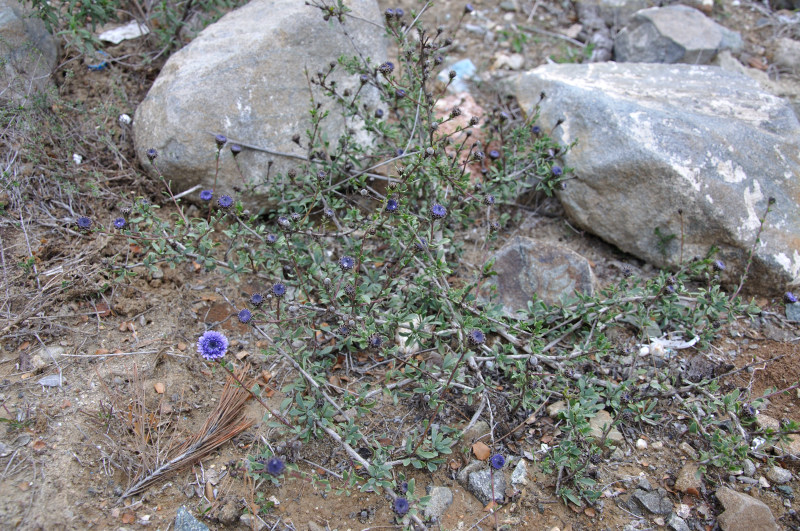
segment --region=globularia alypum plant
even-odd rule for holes
[[[478,290],[493,274],[491,261],[471,267],[461,261],[467,245],[460,235],[477,228],[488,251],[519,209],[518,198],[528,192],[550,197],[571,173],[558,162],[566,150],[536,124],[536,109],[530,109],[526,119],[503,105],[444,133],[446,124],[464,115],[458,106],[438,115],[435,106],[445,89],[435,83],[454,37],[444,28],[426,29],[418,13],[387,9],[383,25],[399,50],[397,59],[356,54],[328,64],[310,78],[311,127],[294,141],[308,149],[304,162],[284,175],[272,176],[269,189],[277,208],[260,217],[247,212],[239,198],[245,191],[210,189],[198,192],[201,215],[191,217],[164,177],[165,196],[176,208],[168,217],[146,199],[135,200],[108,229],[150,250],[139,267],[175,266],[189,259],[230,279],[261,283],[261,290],[233,303],[233,316],[268,344],[263,354],[284,361],[291,375],[278,411],[267,407],[269,422],[295,455],[304,442],[328,436],[344,449],[349,460],[329,477],[339,476],[344,488],[377,489],[389,494],[397,517],[418,519],[426,498],[414,495],[413,482],[405,479],[409,467],[434,471],[452,457],[462,432],[482,418],[490,424],[491,464],[495,470],[535,442],[526,428],[549,403],[563,400],[562,438],[535,455],[545,469],[557,474],[556,493],[576,505],[593,504],[599,494],[595,479],[597,464],[612,451],[607,433],[614,427],[630,434],[662,420],[658,402],[674,400],[709,382],[686,382],[679,365],[658,366],[638,349],[655,335],[675,334],[708,345],[719,325],[745,311],[738,298],[728,298],[719,288],[718,269],[711,255],[647,280],[628,273],[619,284],[558,307],[535,301],[514,319],[503,314],[499,305],[477,298]],[[361,123],[374,140],[363,146],[350,131],[333,144],[322,138],[320,124],[329,116],[316,104],[319,97],[332,100],[347,124]],[[723,440],[709,436],[697,442],[715,464],[731,466],[748,442],[745,431]],[[250,470],[256,478],[307,477],[292,463],[289,469],[271,447],[253,455]],[[217,331],[205,331],[197,346],[204,359],[230,367],[235,362],[224,357],[228,339]],[[219,164],[239,164],[241,147],[220,134],[208,139]],[[313,1],[325,19],[344,25],[356,24],[342,3],[330,4]],[[589,420],[604,408],[614,419],[599,436],[590,434]],[[358,79],[359,90],[341,90],[330,77],[338,69]],[[382,103],[377,109],[361,102],[367,90],[378,91]],[[76,222],[81,230],[105,230],[84,217]],[[611,330],[623,330],[629,339],[627,346],[611,336]],[[116,269],[120,283],[132,274],[131,265]],[[158,153],[151,149],[148,161],[158,170]],[[480,127],[486,143],[473,140]],[[701,435],[710,433],[698,423],[694,430]],[[735,404],[717,403],[732,413]]]

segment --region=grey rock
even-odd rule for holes
[[[589,295],[593,294],[595,279],[588,260],[567,248],[539,242],[529,238],[517,236],[509,240],[495,255],[494,271],[498,274],[484,283],[479,293],[482,298],[488,299],[496,287],[499,301],[508,315],[513,316],[517,311],[526,310],[534,295],[548,304],[561,303],[574,297],[576,292]]]
[[[575,4],[579,19],[584,24],[595,17],[601,19],[606,26],[610,28],[618,28],[624,26],[636,12],[645,8],[649,7],[650,3],[646,0],[578,0]]]
[[[56,360],[66,354],[66,349],[58,345],[49,345],[42,348],[30,358],[30,363],[33,370],[37,370],[56,362]]]
[[[524,459],[520,459],[512,472],[511,477],[511,482],[514,487],[520,487],[526,485],[528,482],[527,476],[528,472],[527,465]]]
[[[778,66],[793,71],[800,71],[800,41],[783,37],[776,40],[774,45],[775,49],[773,59],[773,63]]]
[[[459,471],[456,478],[459,483],[466,488],[468,486],[470,477],[473,473],[482,469],[485,463],[474,459]]]
[[[754,463],[750,459],[746,459],[741,462],[743,473],[745,476],[752,477],[756,472],[756,468]]]
[[[653,488],[647,477],[643,476],[640,476],[639,479],[638,484],[638,488],[649,492],[649,491],[653,490]]]
[[[348,18],[346,25],[347,35],[334,23],[324,22],[318,9],[294,0],[254,0],[228,14],[204,30],[188,45],[170,57],[136,112],[133,126],[137,154],[145,167],[151,169],[145,153],[150,147],[158,150],[157,168],[170,178],[176,192],[201,183],[205,189],[214,186],[216,148],[213,134],[225,134],[231,143],[245,144],[300,156],[307,154],[291,140],[296,133],[306,146],[306,130],[310,128],[308,83],[305,72],[328,71],[329,63],[344,55],[352,57],[362,53],[376,66],[388,58],[383,29]],[[298,160],[245,147],[238,159],[246,184],[256,188],[243,198],[248,208],[263,208],[269,164],[274,161],[269,173],[271,179],[297,166]],[[320,111],[331,110],[330,117],[323,122],[321,133],[333,146],[346,127],[337,112],[338,104],[316,92],[315,99],[324,105]],[[227,147],[222,151],[216,195],[220,195],[243,183]],[[352,0],[347,5],[354,16],[373,21],[382,21],[376,0]],[[348,74],[338,66],[328,78],[335,80],[338,91],[360,87],[358,76]],[[377,90],[361,90],[370,111],[379,104]],[[357,119],[346,124],[355,131],[359,142],[370,143]]]
[[[787,483],[792,480],[792,475],[791,471],[790,471],[778,466],[773,466],[767,471],[766,475],[767,479],[776,484],[783,484]]]
[[[647,492],[638,488],[631,496],[628,504],[631,509],[638,508],[640,514],[644,514],[640,511],[644,510],[650,513],[660,515],[667,515],[671,513],[673,509],[673,505],[666,493],[662,488],[657,491]]]
[[[440,84],[447,86],[447,92],[454,93],[469,92],[469,82],[475,78],[477,69],[473,62],[469,59],[463,59],[443,69],[437,76],[437,80]],[[455,71],[456,77],[450,82],[449,71]]]
[[[239,522],[248,529],[255,529],[256,531],[260,531],[266,528],[266,523],[259,518],[257,518],[250,514],[242,514],[239,519]]]
[[[186,508],[185,506],[181,506],[178,510],[174,523],[174,531],[208,531],[209,529],[206,525],[200,522],[195,518],[191,514]]]
[[[717,256],[728,266],[721,275],[723,283],[734,284],[741,276],[770,196],[776,199],[760,237],[748,278],[748,286],[768,296],[782,296],[784,286],[800,281],[800,210],[797,199],[800,193],[800,124],[789,103],[760,90],[754,80],[707,66],[603,63],[586,65],[546,65],[514,78],[510,87],[523,109],[532,110],[544,90],[538,123],[547,131],[561,119],[565,120],[552,134],[564,146],[578,139],[578,145],[563,157],[564,163],[576,171],[565,190],[556,193],[572,222],[626,251],[659,267],[679,267],[681,218],[677,211],[682,210],[684,232],[683,261],[706,254],[713,245],[721,249]],[[677,234],[669,244],[660,246],[656,228],[663,234]]]
[[[692,489],[698,493],[701,491],[702,485],[702,476],[699,470],[699,466],[693,462],[689,462],[680,469],[675,484],[675,489],[683,493],[685,493]]]
[[[667,520],[667,527],[673,531],[690,531],[689,527],[683,519],[672,513]]]
[[[427,493],[430,497],[430,500],[423,513],[424,517],[427,521],[438,521],[453,502],[453,493],[449,488],[440,486],[436,487],[428,487]]]
[[[0,93],[0,101],[11,102],[24,105],[29,96],[52,86],[51,74],[56,66],[58,58],[58,47],[55,39],[46,29],[43,22],[30,11],[15,0],[0,0],[0,66],[0,85],[3,89]]]
[[[618,33],[615,39],[615,57],[618,62],[709,64],[720,50],[728,49],[735,51],[741,49],[743,43],[740,35],[718,24],[696,9],[681,5],[672,5],[664,7],[655,7],[641,10],[634,15],[629,24]]]
[[[726,510],[719,515],[717,521],[720,527],[724,531],[775,531],[779,529],[768,506],[762,502],[748,495],[738,492],[726,487],[721,487],[714,494]]]
[[[488,468],[469,474],[467,490],[475,496],[482,504],[487,505],[492,499],[492,494],[494,494],[494,500],[501,503],[504,498],[506,485],[504,475],[501,470],[492,472]],[[494,489],[492,487],[492,483],[491,478],[493,474],[493,479]]]
[[[796,303],[791,303],[786,305],[785,312],[787,320],[794,322],[800,322],[800,302]]]

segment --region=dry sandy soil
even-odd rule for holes
[[[264,441],[281,446],[276,430],[260,424],[261,408],[248,403],[245,414],[257,423],[189,469],[180,471],[119,505],[116,500],[127,485],[125,445],[136,445],[136,427],[126,433],[107,420],[110,414],[133,419],[132,398],[143,391],[153,425],[163,422],[180,437],[198,430],[217,401],[226,374],[210,368],[196,357],[194,344],[205,323],[219,322],[234,341],[230,350],[268,375],[268,403],[275,408],[283,397],[279,390],[291,371],[285,364],[260,359],[258,338],[230,318],[230,301],[254,290],[252,284],[227,282],[192,265],[105,288],[104,264],[114,253],[128,253],[132,260],[140,250],[112,238],[79,234],[35,204],[23,208],[7,205],[0,227],[5,302],[0,307],[0,418],[0,527],[7,529],[168,529],[182,504],[213,529],[249,529],[239,518],[255,498],[243,468],[249,452]],[[160,202],[159,188],[145,179],[133,154],[130,129],[115,123],[119,112],[132,115],[163,63],[137,65],[134,54],[147,50],[144,43],[128,42],[109,50],[116,57],[132,54],[127,60],[99,72],[89,72],[79,58],[67,54],[55,75],[60,98],[53,106],[51,126],[60,126],[63,135],[85,148],[84,164],[65,180],[53,179],[68,164],[72,154],[42,152],[37,159],[22,155],[8,168],[27,187],[32,201],[55,202],[74,197],[76,211],[105,212],[125,194],[140,194]],[[644,427],[635,436],[650,442],[650,449],[637,451],[629,437],[624,459],[600,463],[598,476],[617,489],[597,507],[573,510],[553,495],[554,478],[542,473],[531,463],[528,485],[507,501],[495,518],[452,477],[465,456],[458,452],[451,465],[434,473],[410,472],[419,485],[443,485],[452,488],[455,501],[438,525],[442,529],[490,529],[497,523],[519,529],[621,529],[634,521],[642,530],[664,523],[636,517],[619,504],[643,474],[671,491],[674,501],[688,504],[697,529],[712,529],[720,508],[713,496],[716,483],[728,480],[719,473],[709,474],[697,496],[684,496],[670,488],[687,458],[677,447],[683,441],[665,425]],[[752,366],[725,379],[723,386],[748,388],[756,397],[768,388],[786,388],[800,381],[799,332],[784,320],[781,302],[753,296],[765,313],[757,322],[740,321],[722,331],[712,351],[735,367]],[[388,499],[377,493],[334,494],[300,479],[286,479],[280,486],[260,485],[265,498],[279,502],[263,519],[271,529],[308,529],[310,521],[334,529],[391,528],[394,520]],[[516,12],[495,8],[495,2],[472,2],[500,38],[488,43],[478,34],[461,30],[452,59],[470,58],[488,78],[505,74],[492,69],[497,53],[508,53],[512,39],[503,40],[499,31],[517,23],[560,34],[577,22],[571,4],[518,0]],[[574,231],[558,214],[558,205],[550,205],[550,215],[528,220],[524,226],[502,235],[531,234],[569,246],[593,261],[601,282],[615,281],[619,272],[615,264],[628,263],[647,274],[649,268],[587,234]],[[768,64],[769,49],[762,47],[771,28],[753,30],[764,9],[744,1],[737,7],[728,0],[715,5],[714,17],[747,37],[746,61]],[[580,55],[582,50],[546,33],[521,32],[527,69],[551,59],[566,60]],[[322,439],[293,449],[299,468],[325,475],[348,461],[339,448]],[[750,493],[766,503],[785,528],[797,529],[800,523],[790,511],[793,504],[774,489],[755,489]],[[415,415],[409,404],[383,404],[369,428],[399,439],[404,434],[391,424],[396,414]],[[553,430],[545,414],[517,442],[518,455],[534,450]],[[765,414],[800,421],[796,393],[774,396]],[[431,24],[452,24],[464,8],[460,2],[442,2],[427,13]],[[31,131],[15,130],[13,123],[5,132],[8,147],[23,150]],[[475,90],[474,97],[486,109],[496,104],[490,90]],[[62,386],[41,386],[42,377],[62,377]],[[22,264],[32,258],[39,273],[36,279]],[[408,13],[416,4],[405,0],[399,3]],[[77,102],[91,112],[70,112]],[[784,459],[783,465],[794,470],[797,463]],[[68,192],[71,183],[80,193]]]

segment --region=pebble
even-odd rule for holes
[[[640,450],[644,450],[648,448],[648,443],[643,439],[638,439],[636,442],[636,448]]]
[[[749,459],[745,459],[742,463],[742,467],[743,473],[747,476],[751,477],[755,474],[756,470],[755,464]]]
[[[792,478],[792,473],[788,470],[785,469],[778,466],[773,466],[768,470],[767,474],[767,478],[771,481],[776,484],[784,484],[789,482]]]
[[[679,449],[685,454],[689,457],[694,460],[698,460],[699,456],[696,450],[690,445],[684,441],[679,445]]]
[[[763,488],[770,488],[770,485],[766,478],[764,476],[760,476],[758,480],[759,485]]]
[[[659,441],[655,441],[657,442],[653,442],[650,446],[652,450],[662,450],[664,446],[663,442]]]
[[[512,473],[511,478],[512,485],[516,487],[525,485],[528,483],[527,476],[527,466],[524,460],[521,459],[518,463],[514,469]]]

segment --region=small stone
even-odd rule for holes
[[[243,525],[248,529],[254,529],[258,531],[265,529],[266,525],[261,519],[255,518],[249,514],[242,514],[239,518],[239,522]]]
[[[655,442],[654,442],[650,445],[651,449],[655,451],[659,451],[663,449],[664,445],[662,441],[657,441]]]
[[[653,488],[647,477],[643,476],[639,476],[638,486],[639,488],[649,492],[653,490]]]
[[[653,520],[654,523],[660,527],[662,527],[666,525],[664,518],[660,517],[655,517]]]
[[[683,518],[679,517],[676,513],[672,513],[667,521],[667,527],[673,531],[690,531],[689,527],[686,523]]]
[[[554,419],[558,417],[561,412],[567,409],[565,401],[557,401],[548,406],[547,406],[546,410],[549,417]]]
[[[173,527],[175,531],[209,531],[209,528],[204,524],[195,519],[191,514],[184,506],[181,506],[177,512]]]
[[[763,476],[760,476],[758,480],[759,485],[763,488],[767,489],[771,486],[767,479]]]
[[[650,513],[660,515],[669,515],[672,511],[672,503],[664,490],[660,489],[657,491],[648,492],[638,488],[632,495],[628,504],[631,509],[635,508],[644,509]]]
[[[714,494],[726,510],[718,516],[717,522],[723,531],[737,531],[741,530],[778,531],[778,527],[768,506],[762,502],[748,495],[738,492],[726,487],[721,487]]]
[[[528,483],[527,476],[527,466],[524,460],[520,459],[513,471],[511,477],[511,482],[513,486],[518,487],[526,485]]]
[[[636,442],[636,448],[639,450],[646,450],[648,446],[648,442],[643,439],[638,439]]]
[[[424,511],[424,516],[426,520],[433,521],[438,521],[453,502],[453,493],[449,488],[439,486],[437,487],[428,487],[427,493],[430,497],[430,501]]]
[[[771,481],[776,484],[784,484],[789,482],[792,478],[792,473],[788,470],[785,469],[778,466],[773,466],[768,470],[767,474],[767,478]]]
[[[682,493],[687,493],[691,492],[695,494],[699,494],[702,487],[702,477],[700,473],[698,465],[693,462],[689,462],[679,472],[675,484],[675,488]]]
[[[589,422],[591,429],[589,436],[598,439],[602,436],[605,427],[612,424],[613,420],[609,412],[605,410],[599,410],[595,417],[591,418]],[[620,432],[615,428],[611,428],[607,435],[607,440],[615,444],[619,444],[624,442],[624,438]]]
[[[691,445],[684,441],[679,445],[679,449],[687,456],[694,460],[699,460],[699,455],[695,449]]]
[[[741,464],[744,476],[752,477],[756,472],[756,468],[754,462],[749,459],[744,459]]]
[[[496,502],[500,502],[504,499],[506,486],[504,475],[500,472],[492,473],[491,469],[484,469],[479,471],[471,473],[469,476],[467,488],[483,505],[489,504],[492,500],[492,493]]]

